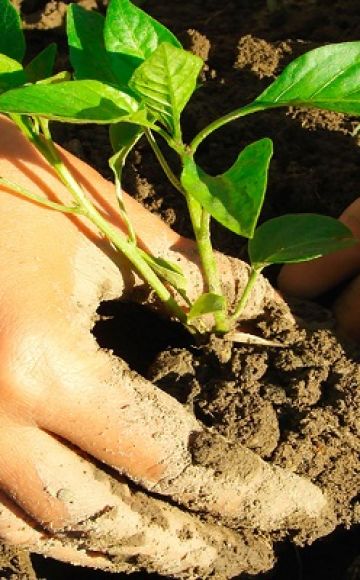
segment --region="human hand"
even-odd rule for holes
[[[296,297],[313,299],[330,290],[339,284],[348,281],[334,302],[332,307],[340,332],[355,340],[360,342],[360,244],[351,247],[309,262],[287,265],[282,268],[278,278],[278,288],[285,293]],[[355,238],[360,239],[360,197],[346,208],[339,218],[342,222],[350,228]]]
[[[0,273],[0,334],[1,338],[0,423],[0,538],[11,544],[23,544],[31,550],[71,562],[108,569],[143,567],[170,575],[184,574],[184,570],[218,568],[224,553],[230,551],[235,573],[252,568],[250,548],[241,547],[235,559],[231,545],[239,547],[240,537],[229,529],[202,523],[194,516],[129,488],[124,479],[111,479],[95,465],[97,460],[147,489],[196,510],[207,511],[220,516],[228,523],[270,531],[286,523],[294,528],[305,518],[319,516],[326,508],[326,501],[319,490],[303,479],[262,462],[255,454],[241,447],[232,450],[234,467],[231,477],[218,466],[208,467],[192,464],[191,442],[203,435],[203,428],[180,404],[128,369],[125,363],[99,348],[90,332],[99,300],[130,296],[143,284],[122,258],[114,254],[104,239],[84,219],[49,210],[1,187],[0,202],[2,221],[0,240],[2,265]],[[69,195],[46,163],[25,140],[10,121],[0,119],[0,175],[54,201],[66,201]],[[158,254],[180,261],[194,296],[202,290],[202,277],[194,256],[194,243],[177,235],[130,198],[126,198],[127,209],[142,244]],[[92,169],[63,151],[63,158],[102,213],[122,230],[111,186]],[[230,297],[247,278],[247,268],[239,262],[219,256],[219,266]],[[263,278],[257,286],[251,308],[258,311],[275,294]],[[251,549],[270,551],[268,544],[259,537]],[[146,516],[149,511],[159,518]]]

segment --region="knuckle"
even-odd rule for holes
[[[2,407],[14,404],[25,403],[28,407],[34,399],[39,393],[39,389],[44,383],[44,377],[46,370],[46,351],[41,345],[45,345],[46,341],[40,341],[39,338],[24,329],[19,329],[12,331],[8,329],[0,333],[0,357],[1,361],[0,372],[0,404]]]

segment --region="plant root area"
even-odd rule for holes
[[[298,324],[290,327],[274,306],[252,324],[252,332],[277,342],[282,346],[237,345],[215,338],[196,346],[187,344],[186,337],[153,317],[134,306],[114,304],[103,305],[95,331],[99,344],[126,358],[131,367],[144,375],[188,407],[209,430],[223,436],[226,445],[207,446],[206,440],[192,449],[193,461],[203,466],[220,463],[231,471],[231,456],[226,450],[230,442],[246,446],[267,461],[311,480],[331,499],[337,523],[332,533],[309,527],[298,533],[286,528],[266,537],[274,547],[277,562],[271,571],[258,553],[257,569],[265,571],[251,575],[241,574],[240,579],[303,580],[360,580],[360,349],[336,336],[330,307],[334,294],[325,297],[321,304],[294,301],[290,304]],[[142,7],[174,31],[185,46],[206,61],[201,85],[184,114],[184,136],[188,139],[213,119],[253,100],[289,62],[308,50],[327,43],[360,40],[359,3],[355,0],[276,0],[269,8],[265,0],[198,0],[145,0]],[[359,193],[360,178],[358,120],[334,113],[297,109],[263,113],[245,118],[217,132],[199,149],[198,162],[213,175],[226,170],[247,143],[266,136],[273,139],[275,152],[270,171],[268,194],[261,219],[265,220],[285,213],[316,212],[336,217]],[[129,160],[124,185],[128,192],[184,235],[191,235],[183,201],[165,180],[145,142],[141,141]],[[39,0],[13,0],[24,16],[30,46],[34,54],[53,40],[60,45],[59,70],[68,67],[64,29],[64,16],[68,2]],[[77,568],[39,557],[3,548],[0,552],[0,578],[36,580],[125,578],[125,574],[115,574]],[[111,154],[106,128],[53,125],[55,140],[111,178],[106,161]],[[214,245],[218,250],[246,260],[246,243],[214,224]],[[115,326],[128,324],[126,344],[114,344]],[[84,0],[77,2],[87,8],[106,9],[104,0]],[[131,578],[164,578],[155,574],[135,573]],[[139,341],[150,327],[152,334]],[[225,573],[213,578],[233,578]]]

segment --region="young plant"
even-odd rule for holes
[[[105,17],[75,4],[68,6],[67,29],[71,62],[74,69],[74,80],[63,75],[51,77],[52,67],[29,65],[24,68],[20,63],[25,48],[18,17],[9,0],[0,0],[0,29],[17,40],[18,48],[9,55],[6,42],[0,46],[4,53],[0,58],[0,111],[10,116],[53,167],[74,198],[73,206],[65,207],[33,195],[14,184],[6,184],[25,196],[58,210],[78,213],[89,218],[117,249],[126,256],[138,272],[179,320],[191,326],[194,320],[208,313],[214,314],[214,332],[225,333],[235,325],[242,312],[258,274],[269,264],[309,260],[354,244],[356,240],[344,225],[329,217],[310,214],[282,216],[256,227],[266,192],[268,170],[273,149],[271,139],[264,138],[244,148],[232,166],[220,176],[207,175],[196,162],[195,155],[200,144],[214,131],[233,120],[263,110],[296,105],[360,115],[360,41],[330,45],[309,52],[292,62],[270,86],[254,101],[214,121],[195,136],[190,144],[184,143],[180,116],[196,88],[203,62],[196,56],[184,50],[175,35],[129,0],[111,0]],[[122,197],[121,176],[128,154],[143,135],[147,139],[170,182],[186,200],[208,291],[191,304],[186,293],[186,280],[178,266],[159,256],[151,256],[137,246],[136,233],[127,215]],[[74,123],[110,124],[109,134],[114,153],[109,162],[114,174],[119,210],[128,231],[127,235],[120,234],[98,212],[61,160],[52,141],[49,126],[51,120]],[[211,241],[210,222],[212,218],[236,234],[249,238],[251,269],[248,284],[231,313],[224,297]],[[159,145],[159,138],[179,156],[182,170],[179,176],[174,172]],[[48,62],[49,48],[40,60]],[[41,68],[42,74],[28,73]]]

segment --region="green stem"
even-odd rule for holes
[[[54,167],[62,181],[68,188],[84,209],[84,213],[105,236],[112,244],[116,249],[123,253],[136,269],[141,276],[154,290],[158,296],[165,304],[182,322],[186,322],[186,315],[176,302],[166,287],[139,254],[133,243],[128,241],[125,237],[114,229],[102,216],[95,208],[91,202],[84,193],[60,158],[58,158]]]
[[[146,137],[158,160],[160,165],[170,182],[174,187],[178,191],[184,196],[184,191],[182,187],[180,182],[170,167],[151,131],[148,129],[144,129]]]
[[[185,149],[184,145],[181,141],[177,141],[165,131],[160,127],[157,125],[153,125],[150,129],[160,135],[169,146],[171,148],[178,153],[179,157],[183,154]]]
[[[35,202],[51,209],[65,213],[82,214],[81,209],[77,206],[66,206],[62,204],[51,201],[39,195],[35,194],[31,192],[25,188],[5,178],[0,177],[0,184],[2,184],[10,189]]]
[[[193,140],[190,145],[190,149],[193,155],[201,143],[213,132],[217,130],[226,124],[246,115],[254,113],[265,109],[264,105],[259,103],[253,102],[246,106],[235,110],[220,118],[214,121],[197,134]]]
[[[202,208],[198,202],[189,194],[185,191],[185,196],[192,225],[196,240],[204,276],[209,291],[222,296],[222,290],[216,262],[211,242],[210,227],[210,214]],[[229,328],[227,321],[225,312],[214,313],[215,325],[216,332],[227,332]]]
[[[210,223],[211,216],[208,212],[201,208],[200,204],[189,194],[185,191],[180,182],[173,172],[158,145],[152,133],[149,129],[145,129],[145,134],[165,174],[174,187],[185,197],[196,240],[204,275],[207,285],[209,291],[222,296],[222,290],[216,262],[211,242]],[[219,332],[227,332],[229,328],[227,322],[225,312],[214,312],[215,324],[215,330]]]
[[[137,240],[136,233],[129,217],[127,213],[123,199],[123,192],[121,182],[121,171],[118,173],[115,172],[115,194],[117,199],[120,216],[125,224],[128,231],[129,240],[132,244],[137,245]]]
[[[211,217],[209,213],[206,210],[202,209],[201,221],[199,234],[196,239],[204,271],[208,285],[209,291],[222,296],[223,294],[217,265],[211,241],[210,223]],[[229,331],[229,326],[226,313],[225,311],[214,312],[215,326],[215,331],[222,333]]]
[[[146,136],[164,172],[172,184],[181,194],[185,196],[196,240],[205,278],[209,291],[217,294],[222,295],[222,290],[211,241],[210,226],[210,214],[202,208],[194,198],[184,190],[180,182],[173,172],[167,162],[151,132],[147,129],[145,129]],[[225,313],[218,312],[214,313],[215,323],[215,330],[219,332],[224,332],[228,331],[228,327]]]
[[[245,307],[248,301],[250,294],[259,275],[262,269],[263,268],[256,269],[252,267],[250,271],[250,276],[238,303],[234,311],[234,312],[230,318],[231,325],[235,324],[241,313]]]
[[[221,294],[221,285],[217,270],[217,266],[211,242],[210,231],[210,215],[206,210],[202,209],[201,222],[197,240],[204,268],[206,272],[209,291],[217,294]]]
[[[173,314],[175,314],[180,321],[186,323],[186,315],[174,299],[166,287],[141,256],[135,245],[113,227],[97,210],[61,159],[47,129],[45,128],[44,140],[36,135],[32,134],[24,119],[16,119],[16,122],[20,120],[21,129],[28,133],[30,132],[29,138],[52,166],[60,179],[73,196],[81,208],[82,214],[92,222],[110,242],[115,248],[125,255],[141,276],[153,289],[161,300]]]

